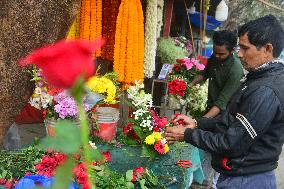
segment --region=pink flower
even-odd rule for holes
[[[201,71],[205,69],[205,65],[204,64],[196,63],[195,65],[197,69],[197,70]]]
[[[165,154],[164,148],[164,144],[160,141],[157,141],[159,142],[154,145],[154,149],[160,154]]]

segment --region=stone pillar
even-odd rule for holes
[[[64,38],[76,15],[80,8],[81,0],[0,0],[0,149],[2,145],[3,139],[9,127],[13,123],[15,118],[27,102],[33,90],[34,85],[30,80],[27,70],[20,68],[17,63],[20,58],[25,56],[34,49],[43,46],[44,44],[51,43]]]

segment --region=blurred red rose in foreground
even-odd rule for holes
[[[93,42],[80,40],[68,41],[60,41],[54,44],[48,45],[34,51],[26,57],[20,60],[19,65],[25,66],[31,64],[35,64],[37,67],[42,69],[42,73],[47,82],[51,85],[58,88],[65,89],[71,88],[80,75],[86,79],[94,74],[95,69],[95,65],[93,61],[93,53],[103,45],[103,40],[99,39]]]

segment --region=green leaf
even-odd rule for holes
[[[144,142],[145,137],[145,133],[140,126],[134,125],[133,127],[136,134],[138,135],[142,142]]]
[[[139,182],[141,189],[148,189],[145,185],[145,181],[146,183],[145,179],[141,179],[143,180],[139,180]]]
[[[73,158],[68,158],[67,162],[65,163],[57,169],[55,177],[55,181],[52,187],[52,189],[60,189],[69,188],[70,182],[72,179],[72,170],[74,166],[75,163]]]
[[[130,182],[132,180],[133,174],[133,170],[128,170],[126,173],[126,180]]]
[[[90,152],[90,156],[91,160],[96,161],[100,161],[104,160],[104,158],[101,152],[99,151],[101,150],[96,149],[92,149]]]
[[[128,189],[134,189],[134,184],[131,182],[127,182],[126,185]]]
[[[153,159],[157,156],[157,152],[154,150],[153,146],[151,146],[143,145],[142,147],[141,156],[144,157],[151,157],[149,158]]]
[[[159,177],[154,176],[154,174],[150,171],[147,169],[146,170],[144,176],[147,180],[148,182],[155,186],[157,186],[159,181],[158,178]]]
[[[50,148],[56,151],[60,151],[65,153],[70,154],[78,152],[79,149],[81,145],[80,129],[72,122],[68,120],[60,120],[62,121],[58,121],[55,125],[56,135],[55,137],[47,137],[43,139],[40,143],[39,148],[44,149],[50,149]]]

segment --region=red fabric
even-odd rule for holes
[[[43,111],[35,108],[29,104],[27,104],[22,110],[20,114],[20,115],[17,116],[15,122],[18,124],[22,124],[39,123],[43,123],[44,119],[43,115]]]

